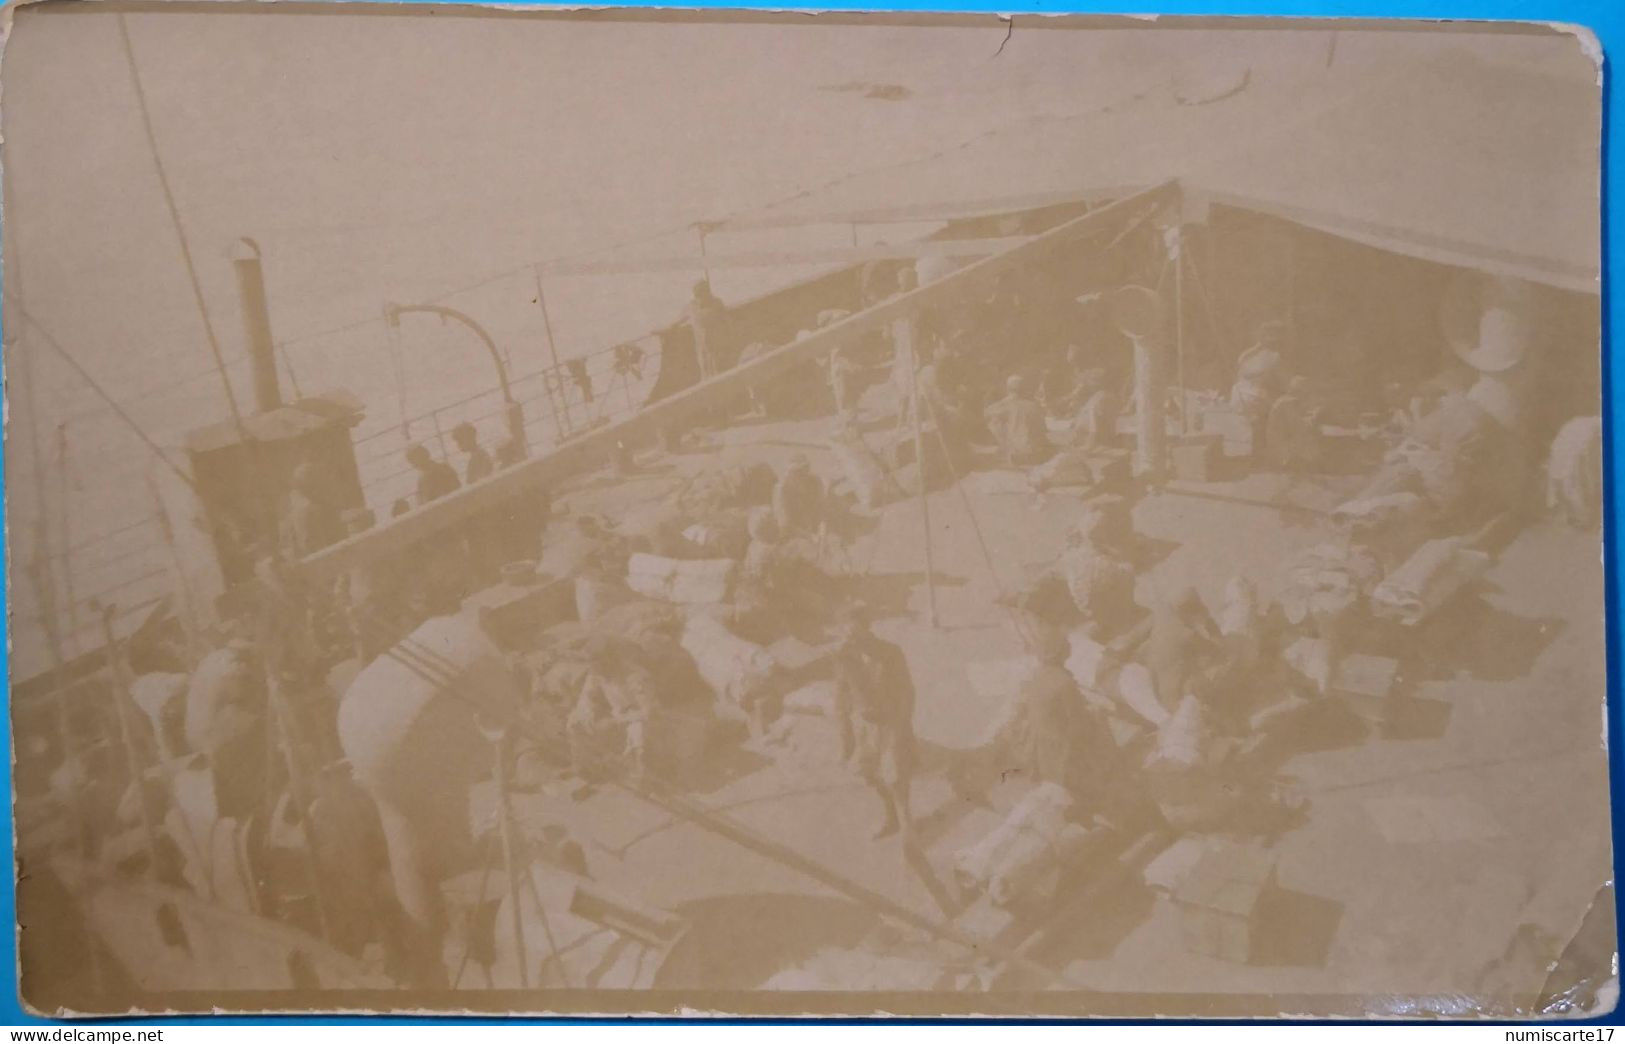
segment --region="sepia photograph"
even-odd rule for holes
[[[1606,716],[1600,161],[1602,52],[1585,29],[1538,23],[478,8],[460,5],[50,0],[13,7],[0,70],[10,685],[20,994],[30,1013],[60,1018],[198,1012],[830,1017],[1568,1019],[1611,1011],[1618,996]]]

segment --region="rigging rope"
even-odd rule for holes
[[[214,364],[219,373],[224,392],[232,417],[244,442],[249,441],[235,393],[232,387],[215,330],[206,306],[201,284],[168,176],[158,146],[146,96],[124,13],[120,12],[117,17],[121,41],[131,79],[144,133],[169,215],[175,231],[180,251]]]
[[[7,295],[8,303],[74,371],[169,469],[195,491],[195,484],[190,476],[170,458],[168,454],[86,369],[39,321],[15,296]]]

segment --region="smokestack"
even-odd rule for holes
[[[259,248],[253,239],[245,237],[238,241],[231,254],[239,288],[244,332],[251,359],[256,411],[265,412],[279,408],[282,404]]]

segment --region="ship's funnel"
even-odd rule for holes
[[[250,353],[256,409],[259,413],[274,410],[283,405],[278,378],[259,247],[253,239],[244,237],[234,246],[231,256],[238,283],[245,340]]]

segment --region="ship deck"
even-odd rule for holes
[[[1266,995],[1295,1011],[1293,998],[1392,997],[1396,1012],[1420,993],[1539,992],[1548,966],[1578,927],[1599,881],[1608,880],[1608,837],[1590,828],[1606,816],[1602,735],[1603,665],[1595,659],[1603,580],[1596,538],[1541,522],[1525,530],[1502,552],[1479,588],[1424,634],[1418,655],[1404,661],[1387,720],[1376,726],[1347,713],[1329,715],[1315,742],[1281,766],[1308,807],[1302,823],[1274,842],[1279,886],[1270,949],[1241,964],[1191,953],[1182,945],[1178,912],[1130,872],[1089,903],[1075,922],[1056,928],[1040,954],[1066,985],[1117,994]],[[993,811],[955,798],[929,752],[974,747],[998,712],[967,680],[967,665],[1019,656],[1021,650],[995,598],[1055,560],[1079,495],[1024,491],[1014,470],[979,470],[929,496],[938,624],[928,622],[920,501],[893,501],[849,551],[881,611],[874,630],[906,650],[918,692],[914,727],[928,754],[912,796],[923,863],[894,837],[871,841],[879,802],[854,775],[831,762],[738,749],[720,754],[692,796],[699,804],[923,917],[951,921],[927,878],[945,878],[951,853],[993,824]],[[748,988],[824,946],[852,946],[873,924],[873,915],[801,872],[615,787],[516,796],[516,814],[526,824],[565,823],[585,846],[595,878],[652,906],[704,914],[713,931],[733,932],[731,969],[706,968],[707,988]],[[1246,574],[1270,597],[1292,552],[1329,536],[1324,514],[1359,478],[1255,474],[1233,482],[1170,485],[1141,499],[1133,520],[1158,560],[1139,577],[1141,602],[1170,574],[1196,586],[1212,605],[1232,575]],[[802,451],[828,479],[836,470],[824,446],[832,421],[753,422],[710,431],[710,449],[662,457],[631,479],[586,478],[560,493],[565,509],[615,516],[671,492],[684,476],[720,461],[782,463]],[[1516,983],[1464,982],[1462,971],[1514,956],[1521,939],[1530,949]],[[796,953],[769,941],[795,939]]]

